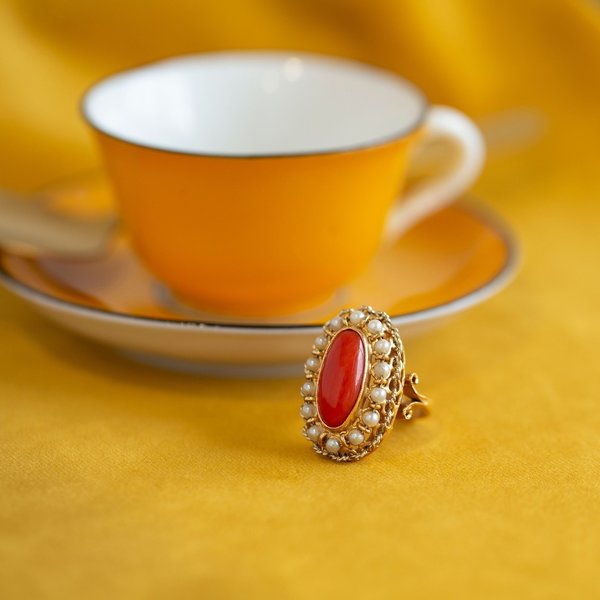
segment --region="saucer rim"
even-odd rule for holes
[[[243,332],[282,333],[291,331],[308,333],[312,330],[316,334],[322,327],[318,324],[301,324],[270,323],[266,324],[246,323],[228,323],[187,319],[170,319],[159,317],[133,315],[94,307],[81,305],[38,290],[18,280],[8,273],[0,262],[0,283],[19,297],[23,297],[35,304],[48,306],[63,312],[75,312],[99,320],[110,320],[140,326],[152,326],[162,329],[207,329],[239,333]],[[407,325],[458,313],[482,302],[504,289],[516,275],[521,259],[518,242],[508,223],[498,214],[489,207],[474,204],[474,200],[470,197],[469,201],[461,201],[458,206],[488,225],[502,241],[506,249],[506,259],[496,274],[480,286],[465,294],[447,302],[424,309],[389,316],[396,326]]]

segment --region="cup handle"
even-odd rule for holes
[[[419,184],[405,193],[401,201],[393,207],[388,219],[383,241],[393,242],[407,229],[428,215],[448,205],[467,190],[476,179],[481,171],[485,156],[485,146],[482,134],[472,120],[462,113],[452,108],[443,106],[434,106],[429,111],[426,119],[424,142],[442,138],[451,142],[455,148],[457,157],[454,166],[447,172],[438,174]]]

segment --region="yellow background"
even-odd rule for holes
[[[600,19],[597,4],[583,1],[301,0],[142,1],[4,0],[0,5],[0,185],[24,190],[89,168],[98,160],[75,108],[81,89],[108,72],[166,55],[218,48],[279,47],[320,51],[367,60],[402,73],[422,86],[433,101],[455,105],[478,119],[490,142],[490,161],[475,193],[506,216],[522,241],[524,261],[520,277],[506,292],[441,330],[408,344],[409,365],[420,372],[424,388],[437,402],[431,419],[397,428],[377,454],[357,465],[340,466],[317,458],[299,434],[298,381],[217,381],[158,372],[129,362],[53,327],[5,291],[0,293],[0,594],[4,598],[252,598],[592,598],[600,596],[600,399],[598,394],[600,173],[598,154],[600,134]]]

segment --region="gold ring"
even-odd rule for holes
[[[303,400],[299,413],[304,420],[303,432],[317,453],[339,462],[358,461],[374,451],[392,428],[396,417],[408,420],[428,413],[429,400],[417,391],[418,378],[415,373],[406,374],[404,350],[398,331],[387,314],[363,305],[359,310],[345,309],[323,326],[323,332],[315,339],[311,355],[305,363],[305,381],[301,388]]]

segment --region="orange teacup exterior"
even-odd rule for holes
[[[390,142],[358,150],[307,155],[264,157],[220,157],[181,153],[150,148],[120,140],[95,130],[119,201],[124,221],[136,250],[146,266],[182,300],[209,311],[252,316],[283,314],[309,308],[327,300],[335,291],[363,271],[380,244],[387,215],[403,183],[410,149],[420,130]]]

